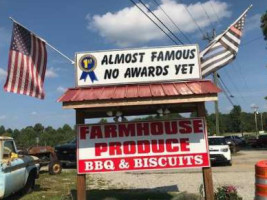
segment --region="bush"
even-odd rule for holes
[[[215,200],[242,200],[242,197],[239,196],[237,192],[237,189],[233,186],[221,186],[223,187],[218,187],[216,192],[215,193]]]

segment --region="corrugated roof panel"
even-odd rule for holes
[[[112,99],[113,96],[116,89],[116,87],[106,87],[103,91],[99,97],[99,99]]]
[[[189,89],[189,88],[186,83],[176,83],[174,84],[178,92],[182,95],[190,95],[194,93]]]
[[[138,86],[136,85],[130,85],[127,87],[126,85],[126,97],[129,98],[137,98],[138,96]]]
[[[122,99],[126,97],[127,86],[125,87],[117,87],[116,90],[115,90],[113,95],[113,99]]]
[[[150,85],[151,92],[152,96],[159,96],[157,97],[161,96],[165,96],[165,94],[161,84],[152,84],[154,85]]]
[[[168,83],[166,84],[162,84],[162,89],[163,87],[164,93],[168,96],[178,95],[181,94],[177,91],[175,86],[174,83]]]
[[[113,99],[148,98],[154,98],[168,96],[177,96],[179,99],[179,96],[190,95],[194,94],[197,95],[217,93],[221,90],[210,81],[192,81],[190,82],[166,83],[141,84],[131,85],[121,85],[105,87],[78,88],[68,89],[62,97],[57,101],[62,102],[70,102],[89,101]]]
[[[150,84],[148,85],[139,85],[138,88],[138,96],[141,97],[151,97],[152,96],[150,88]]]
[[[191,83],[187,83],[188,88],[195,94],[207,93],[207,91],[204,86],[198,83],[200,82],[193,82]]]

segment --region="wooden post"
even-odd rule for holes
[[[204,167],[203,169],[202,167],[203,180],[204,184],[205,196],[205,200],[214,200],[214,192],[212,176],[212,171],[211,167]],[[198,117],[205,117],[205,107],[204,102],[200,102],[202,103],[198,103],[197,108],[197,113]]]
[[[84,174],[77,174],[77,200],[86,200],[86,175]],[[76,125],[79,124],[84,124],[85,122],[85,117],[83,112],[81,111],[83,110],[76,109]],[[78,135],[77,136],[78,138]]]

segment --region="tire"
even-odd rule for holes
[[[22,190],[22,194],[26,194],[30,193],[34,190],[35,182],[35,174],[32,172],[31,171],[28,177],[27,181],[23,189]]]
[[[51,161],[49,164],[49,174],[52,175],[60,174],[62,170],[62,167],[60,162],[58,161]]]
[[[227,166],[232,166],[232,160],[228,161],[227,160],[227,164],[226,162]]]

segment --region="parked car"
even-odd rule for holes
[[[231,152],[231,153],[235,153],[239,151],[240,151],[240,147],[241,145],[240,141],[236,140],[233,136],[225,136],[226,141],[230,148]]]
[[[65,144],[55,146],[55,151],[57,155],[58,160],[59,160],[63,167],[64,166],[69,165],[76,164],[76,148],[77,144],[76,143],[76,139],[73,139],[73,140]]]
[[[254,144],[252,144],[252,147],[267,147],[267,135],[260,135],[258,139],[256,140]]]
[[[229,145],[228,145],[225,137],[221,136],[209,136],[208,139],[209,147],[210,159],[212,164],[222,163],[230,166],[232,165],[232,160],[231,153]]]
[[[40,167],[38,158],[33,156],[19,155],[14,141],[11,137],[0,136],[0,194],[0,199],[7,197],[16,192],[21,191],[25,193],[32,191],[35,185],[35,179],[37,179],[39,175],[39,167]]]

